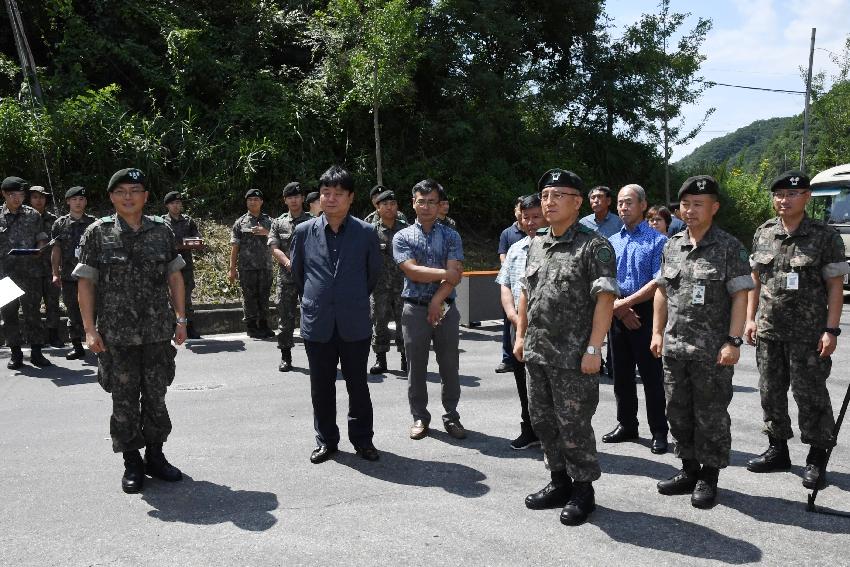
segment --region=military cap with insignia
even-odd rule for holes
[[[770,191],[772,192],[783,189],[810,189],[810,178],[803,173],[797,170],[791,170],[781,174],[770,184]]]
[[[140,169],[134,168],[126,168],[118,171],[113,174],[108,184],[107,191],[111,193],[117,185],[124,183],[139,184],[145,185],[146,178],[144,174]]]
[[[80,186],[75,186],[68,189],[65,193],[65,199],[69,199],[69,198],[77,196],[86,197],[86,191],[84,187]]]
[[[36,192],[41,194],[47,197],[52,196],[46,188],[42,186],[37,185],[35,186],[31,186],[29,189],[30,192]]]
[[[579,190],[583,190],[583,181],[578,175],[570,171],[554,168],[545,172],[538,182],[537,187],[539,193],[545,188],[550,187],[570,187]]]
[[[294,196],[302,194],[301,189],[300,183],[296,182],[289,182],[284,188],[281,195],[285,198],[287,197]]]
[[[315,191],[308,193],[306,197],[305,198],[305,205],[309,205],[313,202],[319,199],[319,193]]]
[[[370,190],[369,195],[370,200],[376,198],[374,197],[380,193],[387,191],[387,190],[388,189],[381,185],[376,185]]]
[[[176,200],[182,200],[181,194],[177,191],[171,191],[164,196],[163,203],[167,205],[168,204]]]
[[[13,176],[9,176],[4,179],[0,190],[9,192],[16,191],[25,191],[29,187],[29,183],[23,179],[19,177]]]
[[[259,189],[253,188],[247,191],[244,197],[246,199],[250,198],[251,197],[257,197],[261,199],[265,199],[262,193]]]
[[[698,175],[687,178],[679,190],[678,197],[681,201],[682,196],[686,194],[697,195],[719,195],[719,186],[717,182],[712,176],[706,175]]]
[[[375,203],[380,203],[384,201],[396,200],[394,192],[390,190],[385,190],[377,195],[375,199]]]

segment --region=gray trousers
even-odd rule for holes
[[[427,307],[405,302],[402,311],[402,331],[405,350],[408,361],[408,395],[411,414],[415,420],[421,420],[426,424],[430,423],[431,416],[427,409],[428,398],[427,385],[427,369],[432,340],[441,381],[441,397],[444,410],[443,421],[459,420],[457,408],[460,395],[459,372],[459,310],[452,304],[440,324],[435,327],[427,322]]]

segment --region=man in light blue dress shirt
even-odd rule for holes
[[[605,186],[596,186],[589,191],[588,197],[593,213],[581,218],[579,222],[583,225],[601,234],[606,238],[610,238],[614,234],[618,232],[623,226],[623,222],[617,215],[610,212],[610,208],[612,201],[612,194],[611,189]]]

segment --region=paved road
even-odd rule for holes
[[[126,495],[120,490],[121,458],[112,454],[108,434],[109,399],[95,381],[95,365],[50,356],[65,368],[32,369],[0,373],[0,565],[385,565],[580,565],[831,564],[847,564],[850,519],[806,512],[800,478],[806,450],[796,440],[790,445],[795,466],[791,472],[757,476],[744,470],[745,461],[764,450],[753,348],[746,348],[734,380],[732,466],[722,472],[720,503],[709,512],[691,508],[688,498],[657,495],[654,483],[673,474],[679,462],[671,455],[653,456],[647,442],[600,446],[603,477],[596,485],[598,509],[585,526],[570,529],[558,523],[558,510],[529,512],[522,504],[524,496],[548,482],[539,450],[512,451],[507,444],[518,432],[519,412],[512,375],[492,373],[498,359],[498,328],[487,327],[463,331],[461,417],[470,432],[468,439],[456,442],[439,429],[422,441],[409,440],[405,379],[394,373],[373,381],[371,389],[375,410],[375,444],[383,452],[378,463],[363,462],[344,441],[335,460],[315,467],[307,460],[313,445],[311,409],[303,346],[293,353],[298,372],[277,373],[278,352],[273,342],[254,341],[243,335],[216,336],[179,350],[177,378],[167,398],[175,428],[165,452],[188,476],[177,484],[149,481],[142,495]],[[830,468],[832,485],[820,494],[819,505],[850,512],[850,425],[842,434]],[[847,305],[844,330],[829,387],[837,410],[847,388],[850,357]],[[600,405],[594,422],[597,438],[615,423],[612,383],[603,380]],[[439,388],[433,375],[431,412],[439,416]],[[344,388],[339,389],[340,409],[347,405]]]

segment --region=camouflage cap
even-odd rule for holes
[[[246,199],[250,198],[251,197],[257,197],[261,199],[265,199],[264,198],[263,194],[259,189],[253,188],[247,191],[244,197]]]
[[[791,170],[783,173],[773,180],[770,186],[770,191],[772,192],[782,189],[810,189],[810,178],[803,173],[797,170]]]
[[[15,191],[25,191],[29,187],[29,183],[23,179],[19,177],[14,176],[10,176],[5,178],[2,183],[2,191],[6,191],[10,192]]]
[[[683,195],[687,194],[696,195],[719,195],[719,186],[717,182],[712,176],[706,175],[698,175],[687,178],[678,191],[678,198],[681,199]]]
[[[84,187],[80,186],[75,186],[68,189],[65,193],[65,199],[69,199],[69,198],[77,196],[86,197],[86,191]]]
[[[163,202],[166,205],[174,201],[178,200],[182,200],[181,194],[177,191],[172,191],[167,193],[164,197]]]
[[[107,191],[111,193],[117,185],[124,183],[137,184],[145,185],[146,180],[145,175],[140,169],[134,168],[126,168],[118,171],[113,174],[108,184]]]
[[[284,188],[281,195],[285,198],[287,197],[294,196],[302,194],[301,189],[300,183],[296,182],[289,182]]]
[[[583,190],[583,181],[578,175],[570,171],[557,168],[546,171],[538,182],[537,186],[538,192],[548,187],[570,187],[580,191]]]

